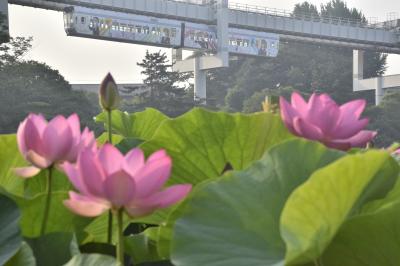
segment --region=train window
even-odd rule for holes
[[[123,30],[124,32],[128,32],[129,30],[129,26],[125,24],[123,24]]]
[[[81,23],[84,24],[85,22],[85,17],[81,17]]]
[[[176,28],[172,28],[171,31],[171,35],[172,37],[176,37],[177,33],[177,32]]]
[[[145,34],[149,34],[150,32],[149,27],[148,26],[144,26],[143,29],[143,33]]]
[[[119,23],[117,22],[113,22],[112,26],[112,30],[119,31]]]

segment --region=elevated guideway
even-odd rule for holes
[[[185,22],[192,22],[207,25],[214,25],[217,29],[218,49],[216,54],[182,61],[182,51],[173,49],[173,58],[177,60],[174,69],[180,71],[195,71],[195,97],[206,99],[206,69],[228,66],[228,40],[228,28],[273,33],[279,34],[280,41],[294,41],[346,47],[354,50],[353,63],[353,91],[376,90],[376,101],[378,105],[386,89],[393,88],[400,88],[400,75],[363,79],[363,51],[367,50],[391,54],[400,54],[400,19],[393,19],[379,23],[373,23],[363,20],[354,20],[336,17],[324,17],[307,14],[293,13],[288,11],[235,3],[230,3],[226,0],[91,0],[8,0],[8,3],[52,10],[62,11],[67,7],[73,6],[107,10],[120,12],[128,14],[136,14],[156,18],[165,18]]]
[[[336,17],[314,17],[307,14],[294,14],[288,11],[248,5],[244,4],[229,3],[228,25],[232,27],[253,30],[279,33],[283,40],[310,42],[328,45],[338,45],[361,50],[371,50],[385,53],[400,54],[400,20],[373,24],[366,21],[345,19]],[[190,22],[195,22],[209,24],[217,24],[217,14],[215,5],[208,0],[181,1],[163,0],[40,0],[9,0],[9,3],[61,11],[68,6],[82,6],[152,16],[159,18],[170,18]]]

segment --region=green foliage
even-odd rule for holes
[[[52,199],[50,207],[50,211],[47,230],[48,233],[55,232],[76,232],[78,235],[83,233],[83,229],[91,220],[87,218],[77,216],[72,213],[64,206],[63,201],[68,199],[67,192],[54,192],[52,195]],[[40,229],[42,222],[44,210],[46,194],[42,192],[31,199],[14,196],[12,197],[16,202],[22,213],[20,224],[22,234],[26,237],[36,237],[40,235]]]
[[[151,139],[140,146],[149,154],[161,148],[165,149],[173,159],[173,173],[168,183],[189,183],[196,184],[208,179],[220,176],[228,165],[237,170],[243,169],[262,156],[267,149],[292,137],[282,123],[280,117],[267,113],[263,113],[252,115],[235,114],[233,115],[220,112],[212,112],[197,108],[178,118],[164,121]]]
[[[18,195],[23,195],[24,191],[24,179],[21,178],[15,175],[13,168],[26,166],[27,164],[19,152],[17,146],[16,135],[0,135],[0,186],[6,190],[10,193]]]
[[[17,37],[15,38],[11,38],[9,42],[8,43],[4,43],[0,45],[0,67],[3,68],[6,66],[12,65],[23,61],[23,58],[28,52],[32,47],[32,37],[24,38],[26,37]]]
[[[33,254],[33,252],[29,245],[25,242],[22,242],[21,246],[17,253],[4,265],[7,266],[36,266],[36,260]]]
[[[281,213],[287,199],[295,188],[302,184],[316,170],[325,166],[343,156],[343,153],[329,150],[319,144],[307,142],[302,140],[291,140],[273,148],[263,156],[263,158],[244,171],[232,172],[221,178],[207,184],[195,191],[187,204],[182,218],[177,221],[173,239],[172,260],[175,265],[232,265],[233,260],[236,265],[276,265],[283,260],[285,252],[285,245],[279,233],[279,221]]]
[[[43,171],[34,178],[25,180],[14,173],[14,168],[27,166],[28,164],[23,158],[17,147],[16,135],[0,135],[0,177],[0,187],[7,191],[9,193],[18,196],[24,196],[30,198],[46,191],[46,180],[47,172]],[[71,185],[65,174],[58,170],[54,170],[53,187],[53,191],[65,191],[71,188]]]
[[[358,214],[366,202],[373,200],[383,198],[392,188],[398,177],[398,165],[387,152],[379,151],[372,151],[362,154],[349,155],[314,173],[307,182],[298,188],[287,201],[281,217],[281,233],[286,243],[287,249],[285,261],[289,266],[317,260],[331,242],[340,228],[346,220]]]
[[[117,134],[129,139],[150,140],[162,122],[163,122],[169,118],[159,111],[148,107],[145,111],[139,112],[131,114],[117,110],[113,111],[111,120],[113,133]],[[96,115],[95,121],[99,123],[103,123],[105,128],[108,129],[108,121],[107,114],[104,112],[97,116]]]
[[[82,255],[77,255],[75,256],[66,264],[63,266],[117,266],[119,265],[115,259],[109,256],[102,255],[98,254],[80,254]]]
[[[72,256],[70,248],[73,237],[72,233],[52,233],[41,237],[30,239],[26,239],[32,249],[34,255],[36,259],[37,265],[44,266],[64,265],[66,263],[70,260]]]
[[[345,222],[339,230],[332,243],[325,252],[322,257],[323,265],[331,266],[342,266],[365,265],[377,266],[382,265],[397,265],[400,260],[400,254],[398,251],[400,247],[399,241],[400,237],[400,206],[399,202],[395,202],[386,208],[382,208],[375,212],[362,214],[355,217]]]
[[[172,261],[176,265],[273,265],[293,265],[308,265],[313,262],[317,265],[395,265],[398,260],[398,230],[400,223],[398,219],[399,184],[387,195],[398,179],[399,167],[387,152],[377,151],[348,155],[330,150],[318,144],[296,140],[292,140],[274,147],[260,160],[244,171],[232,172],[221,178],[199,187],[195,191],[184,206],[183,215],[176,223],[172,243]]]
[[[156,240],[157,228],[153,227],[147,229],[142,233],[126,237],[125,240],[125,252],[130,255],[135,265],[146,262],[159,261],[161,260],[157,252],[156,245]]]
[[[4,265],[8,260],[16,254],[22,242],[20,229],[19,226],[20,215],[20,211],[15,203],[10,199],[3,195],[0,195],[0,213],[1,211],[0,220],[0,265]]]

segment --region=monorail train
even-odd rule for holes
[[[184,48],[190,50],[203,50],[212,53],[216,52],[218,43],[216,27],[211,25],[182,22],[169,19],[163,19],[119,12],[78,7],[67,7],[64,12],[64,22],[67,35],[116,41],[150,45],[173,48]],[[279,35],[275,34],[233,28],[229,28],[229,53],[260,56],[277,57],[279,49]]]

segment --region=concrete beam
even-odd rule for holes
[[[217,56],[202,56],[204,57],[200,57],[188,59],[181,61],[176,61],[174,65],[173,66],[173,70],[179,72],[191,72],[195,71],[195,64],[197,64],[198,69],[203,70],[207,70],[211,69],[224,67],[225,65],[224,60]]]

